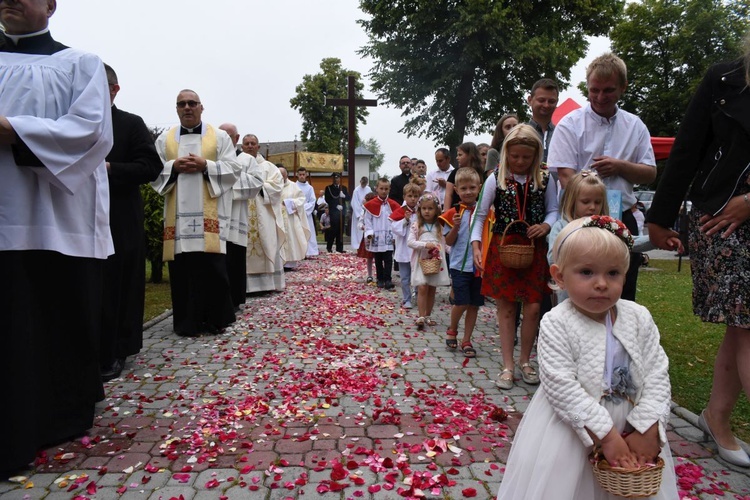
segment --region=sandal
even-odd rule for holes
[[[458,331],[448,329],[446,333],[447,337],[445,340],[446,345],[448,349],[457,349],[458,345],[457,339]]]
[[[514,380],[513,371],[504,367],[502,371],[496,382],[497,387],[504,390],[508,390],[512,389],[514,384]]]
[[[418,317],[415,323],[417,327],[418,330],[423,330],[425,325],[425,318],[423,317]]]
[[[472,358],[476,357],[476,351],[473,347],[471,342],[469,341],[464,341],[461,345],[461,349],[463,353],[466,358]]]
[[[426,316],[425,319],[425,323],[429,326],[434,326],[438,323],[436,321],[429,316]]]
[[[529,362],[520,364],[522,378],[524,382],[530,385],[536,385],[540,383],[540,381],[537,372]],[[528,369],[530,371],[525,371]]]

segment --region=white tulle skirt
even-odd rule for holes
[[[588,459],[591,449],[585,446],[570,426],[560,420],[549,403],[543,387],[539,387],[521,421],[514,440],[498,495],[498,500],[546,500],[551,499],[568,500],[599,500],[624,498],[612,495],[602,490],[593,474],[592,467]],[[665,463],[662,479],[662,486],[659,494],[649,498],[656,499],[679,499],[674,466],[668,443],[660,451]],[[633,405],[627,402],[617,404],[604,401],[602,403],[609,411],[617,428],[622,431],[626,424],[626,417]]]

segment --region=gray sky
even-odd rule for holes
[[[205,107],[204,120],[217,126],[223,122],[235,122],[241,134],[255,133],[261,142],[291,140],[301,131],[301,116],[288,104],[304,75],[318,73],[322,58],[336,57],[342,60],[343,67],[367,74],[373,61],[358,57],[355,51],[368,41],[357,20],[364,17],[355,0],[215,0],[211,1],[179,0],[60,0],[49,25],[53,36],[63,44],[95,53],[116,70],[122,88],[116,100],[118,107],[142,116],[147,124],[165,127],[176,123],[175,98],[181,88],[190,88],[198,92]],[[433,141],[398,133],[404,121],[399,110],[381,106],[369,109],[368,123],[359,129],[360,137],[377,139],[386,155],[381,172],[390,175],[398,173],[398,158],[404,154],[425,159],[429,170],[435,169]],[[573,70],[573,85],[584,79],[585,63],[609,48],[607,39],[596,39],[588,57]],[[575,90],[562,93],[561,101],[570,96],[583,105],[583,97]],[[466,138],[478,142],[490,142],[491,134]],[[375,98],[365,78],[364,98]]]

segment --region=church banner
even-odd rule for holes
[[[293,152],[274,154],[269,155],[267,160],[277,165],[282,164],[289,171],[290,175],[294,175],[295,168],[304,167],[311,172],[342,172],[344,163],[343,155],[302,151],[301,152]]]

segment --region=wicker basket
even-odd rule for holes
[[[523,220],[515,220],[508,224],[503,232],[498,251],[500,261],[503,266],[516,269],[523,269],[528,267],[532,264],[534,256],[534,242],[532,238],[529,245],[505,244],[505,239],[508,229],[515,224],[522,223],[529,227],[529,224]]]
[[[660,490],[664,465],[663,459],[659,457],[654,465],[642,466],[636,469],[625,469],[611,466],[599,452],[593,452],[591,457],[593,472],[603,490],[612,494],[627,498],[642,498],[656,495]]]
[[[441,264],[441,259],[420,259],[420,264],[422,271],[423,275],[429,275],[436,274],[439,272]]]

